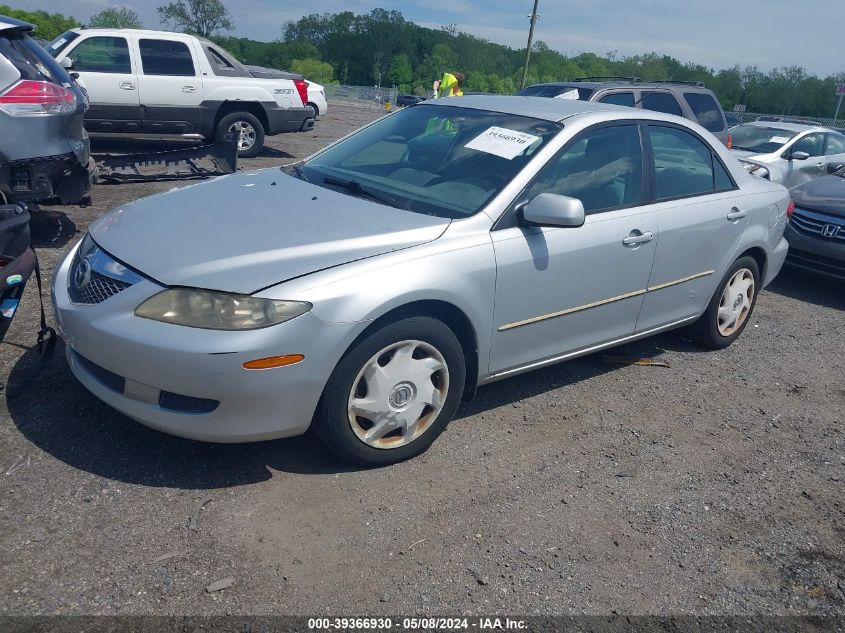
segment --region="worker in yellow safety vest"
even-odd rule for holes
[[[439,98],[453,96],[463,96],[462,89],[465,77],[461,72],[452,71],[444,73],[442,79],[433,82],[434,98]]]

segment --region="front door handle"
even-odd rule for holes
[[[623,245],[633,247],[650,242],[654,236],[652,232],[641,232],[638,230],[634,230],[627,237],[622,240]]]
[[[823,162],[819,162],[815,165],[820,169],[824,169],[825,168],[825,164]]]
[[[734,207],[726,216],[728,220],[732,222],[736,222],[746,217],[747,213],[743,210],[739,210],[738,208]]]
[[[196,92],[196,87],[194,86],[188,85],[182,87],[182,92],[185,93],[192,93]]]
[[[121,89],[126,90],[135,90],[135,86],[134,83],[130,82],[121,82],[119,86]]]

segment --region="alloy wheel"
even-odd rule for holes
[[[248,150],[253,147],[256,141],[256,131],[250,123],[245,121],[235,121],[229,128],[229,132],[237,134],[238,138],[238,150],[243,151]]]

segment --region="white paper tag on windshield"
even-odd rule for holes
[[[489,128],[466,144],[466,148],[492,154],[510,160],[519,155],[534,143],[541,137],[504,128],[494,126]]]
[[[579,100],[579,94],[577,89],[573,89],[555,96],[554,98],[558,99],[573,100]]]
[[[57,49],[61,47],[61,46],[67,42],[66,38],[61,38],[53,42],[50,46],[50,48],[55,49]]]
[[[778,136],[774,136],[768,141],[771,143],[783,144],[788,142],[790,140],[789,137]]]

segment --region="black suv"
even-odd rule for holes
[[[572,99],[648,109],[680,116],[697,122],[730,147],[730,136],[723,111],[713,92],[705,87],[702,82],[660,81],[644,82],[636,77],[586,77],[570,81],[531,85],[517,93],[521,96],[535,96]]]

